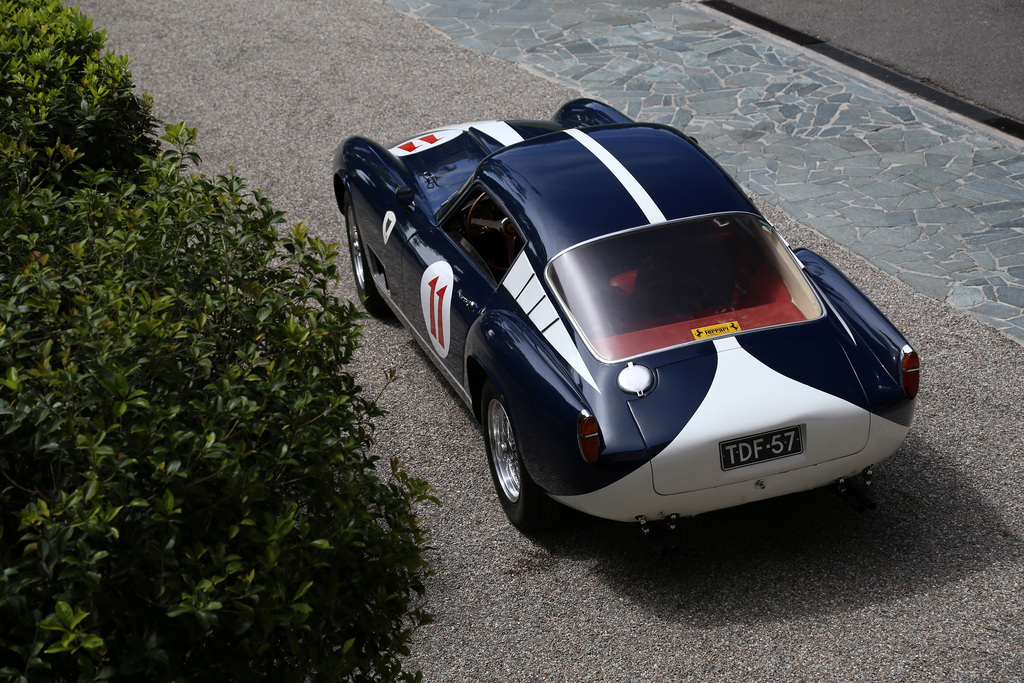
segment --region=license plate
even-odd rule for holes
[[[799,425],[761,434],[744,437],[720,443],[721,469],[727,470],[759,463],[774,459],[795,455],[803,452],[802,431]]]

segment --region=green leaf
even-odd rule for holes
[[[309,589],[313,586],[313,581],[307,581],[301,585],[293,597],[293,600],[297,600],[307,593]]]
[[[374,421],[382,412],[362,391],[349,366],[358,348],[362,313],[331,293],[337,273],[337,248],[313,237],[305,224],[290,228],[270,200],[232,173],[208,177],[194,148],[198,132],[182,123],[166,127],[162,151],[153,135],[150,98],[136,94],[126,58],[110,54],[79,11],[55,0],[8,4],[15,16],[0,34],[5,89],[0,101],[0,420],[3,505],[13,520],[4,526],[2,642],[26,668],[11,667],[30,680],[103,680],[116,678],[120,666],[138,680],[158,680],[173,665],[177,678],[201,678],[216,669],[224,679],[306,680],[328,670],[344,681],[365,670],[399,681],[410,634],[429,617],[415,606],[429,569],[422,554],[426,539],[415,510],[430,488],[395,465],[391,474],[373,456]],[[346,634],[343,648],[323,648],[324,634]],[[285,627],[293,637],[263,637]]]
[[[95,634],[86,634],[80,638],[81,646],[85,649],[90,651],[104,648],[104,640]]]
[[[72,609],[68,603],[62,601],[58,601],[55,608],[55,611],[62,624],[69,629],[74,628],[74,614]]]
[[[59,631],[63,632],[67,630],[67,628],[61,621],[54,619],[50,619],[39,622],[39,627],[45,630],[54,631]]]
[[[172,618],[195,611],[193,607],[184,603],[183,603],[170,607],[167,611],[167,615]]]

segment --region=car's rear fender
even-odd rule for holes
[[[852,283],[825,258],[808,249],[797,249],[794,253],[804,265],[807,273],[841,318],[854,344],[847,344],[847,350],[860,376],[869,404],[876,410],[890,406],[895,402],[906,401],[900,382],[901,353],[909,345],[906,339],[890,320]]]
[[[617,480],[649,459],[646,448],[623,400],[619,410],[601,409],[599,414],[603,453],[607,453],[608,440],[612,440],[616,456],[590,464],[583,459],[577,437],[577,421],[581,412],[592,410],[584,394],[592,391],[550,347],[548,343],[531,325],[507,310],[497,310],[487,314],[473,326],[467,341],[467,376],[473,399],[474,411],[479,419],[485,410],[479,403],[484,380],[492,382],[506,405],[520,448],[524,463],[531,477],[547,492],[556,495],[571,495],[595,490]]]

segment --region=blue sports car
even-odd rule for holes
[[[866,472],[896,451],[912,425],[918,388],[919,356],[889,320],[829,262],[807,249],[792,250],[735,183],[690,137],[668,126],[635,122],[601,102],[582,98],[565,104],[550,121],[486,121],[428,131],[387,148],[362,137],[348,138],[335,152],[334,191],[345,218],[357,291],[370,314],[397,315],[480,421],[498,499],[514,526],[533,530],[553,520],[563,505],[603,518],[642,523],[669,520],[843,481]]]

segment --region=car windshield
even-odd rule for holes
[[[600,358],[614,362],[714,336],[819,318],[823,313],[819,302],[785,245],[772,229],[751,214],[727,214],[699,218],[620,233],[571,248],[552,260],[547,270],[548,280],[585,339]]]

